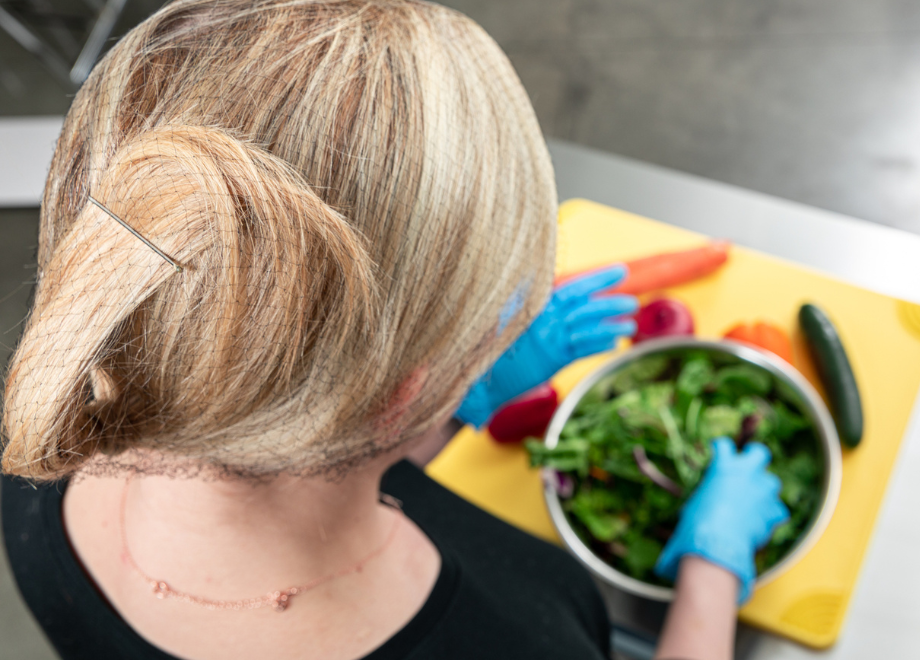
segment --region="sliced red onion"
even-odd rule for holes
[[[560,498],[567,499],[573,497],[575,484],[573,479],[567,474],[551,469],[546,469],[542,471],[542,477],[545,485],[552,488]]]
[[[739,451],[754,437],[756,433],[761,420],[761,415],[757,413],[753,413],[744,417],[742,421],[741,428],[736,441]]]
[[[670,479],[660,471],[657,467],[648,457],[644,449],[641,445],[634,445],[633,450],[633,454],[638,467],[641,472],[655,483],[679,498],[682,493],[681,487]]]

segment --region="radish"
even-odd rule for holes
[[[642,307],[635,315],[637,330],[633,338],[634,344],[650,339],[671,336],[692,336],[694,332],[694,321],[689,309],[682,303],[673,299],[661,298],[653,301]]]

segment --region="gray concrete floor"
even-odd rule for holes
[[[542,124],[548,135],[920,233],[920,117],[916,102],[920,93],[920,3],[913,0],[812,0],[806,3],[787,0],[666,0],[650,3],[643,0],[563,0],[523,3],[482,0],[453,0],[449,3],[481,22],[508,52],[533,99]]]
[[[47,115],[63,115],[67,110],[75,90],[72,86],[61,82],[5,32],[0,31],[0,116]],[[37,33],[55,44],[55,50],[72,65],[88,33],[94,15],[91,7],[95,1],[77,0],[7,0],[1,3]],[[113,35],[120,36],[164,4],[164,0],[126,0],[125,7],[113,31]],[[47,12],[44,16],[36,14],[35,9]]]
[[[532,98],[543,128],[548,135],[914,232],[920,231],[920,3],[916,0],[661,0],[546,0],[523,2],[488,0],[450,0],[446,3],[477,19],[507,51]]]
[[[462,11],[485,26],[509,55],[530,94],[547,135],[915,232],[920,228],[920,0],[611,0],[448,0],[444,3]],[[61,86],[5,34],[0,34],[0,115],[63,114],[73,92]],[[161,0],[131,0],[119,32],[159,5]]]
[[[532,98],[545,133],[555,137],[911,231],[920,233],[920,0],[483,0],[448,0],[445,4],[457,8],[482,24],[508,53]],[[0,363],[4,363],[24,313],[29,288],[37,212],[0,211]],[[73,91],[60,84],[5,34],[0,33],[0,116],[64,114]],[[15,593],[5,565],[0,565],[0,659],[26,660],[53,657]],[[118,34],[159,5],[161,0],[131,0]]]

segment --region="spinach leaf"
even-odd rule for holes
[[[672,413],[668,407],[662,406],[659,411],[668,436],[667,454],[674,463],[679,478],[685,487],[692,488],[699,481],[704,465],[701,460],[693,461],[692,456],[696,453],[694,449],[682,436]]]
[[[586,489],[582,488],[570,501],[567,508],[587,527],[593,537],[601,541],[610,542],[622,535],[628,529],[628,523],[624,517],[615,513],[621,505],[609,492],[601,489]]]
[[[630,450],[622,451],[618,448],[609,450],[603,460],[599,462],[599,466],[608,473],[617,477],[635,482],[642,483],[647,479],[638,468],[632,453]]]
[[[769,469],[782,480],[781,498],[789,507],[794,507],[800,503],[802,499],[814,491],[821,472],[819,464],[814,455],[806,451],[800,451],[787,460],[773,463]]]
[[[695,439],[699,437],[699,422],[702,409],[702,399],[699,397],[694,397],[688,406],[685,417],[684,428],[687,435],[690,439]]]
[[[702,414],[699,426],[699,438],[706,442],[721,436],[735,437],[740,430],[744,415],[738,408],[727,405],[716,405],[705,409]]]
[[[683,418],[686,414],[691,402],[701,394],[705,388],[713,384],[715,374],[710,361],[704,358],[696,358],[685,362],[676,380],[675,386],[676,390],[676,411],[679,418]]]
[[[714,385],[717,393],[726,397],[734,397],[746,395],[753,395],[766,396],[773,389],[773,378],[768,372],[748,364],[738,364],[720,368],[715,376]]]
[[[801,415],[791,410],[782,402],[777,401],[773,405],[773,411],[775,416],[774,431],[775,436],[780,440],[787,440],[800,431],[810,428],[810,423]]]
[[[656,429],[663,433],[665,429],[658,413],[658,407],[656,403],[662,399],[661,392],[654,392],[650,393],[644,390],[634,390],[621,395],[615,399],[611,403],[625,425],[633,430],[647,428]]]
[[[790,519],[777,527],[774,532],[772,539],[773,543],[782,543],[786,541],[794,539],[797,531],[793,521]]]
[[[663,547],[661,543],[653,539],[641,536],[637,536],[628,543],[628,551],[625,558],[625,562],[633,576],[637,576],[645,574],[653,568],[661,552]]]
[[[546,466],[564,472],[575,472],[581,476],[586,475],[590,466],[588,454],[589,443],[585,440],[580,438],[574,438],[566,440],[560,440],[555,448],[548,448],[542,442],[535,440],[525,440],[525,446],[529,453],[532,466]]]
[[[617,394],[621,394],[633,390],[658,378],[669,367],[670,359],[667,355],[653,355],[641,358],[631,363],[599,382],[597,387],[602,393],[606,390]]]

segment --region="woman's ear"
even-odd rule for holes
[[[428,366],[419,366],[412,371],[400,384],[392,396],[386,408],[376,423],[377,428],[383,432],[379,442],[386,445],[398,431],[402,419],[413,403],[419,396],[428,379],[429,371]]]
[[[429,371],[428,366],[421,366],[413,370],[410,374],[401,384],[394,395],[391,401],[390,409],[397,409],[403,411],[417,399],[428,379]]]

